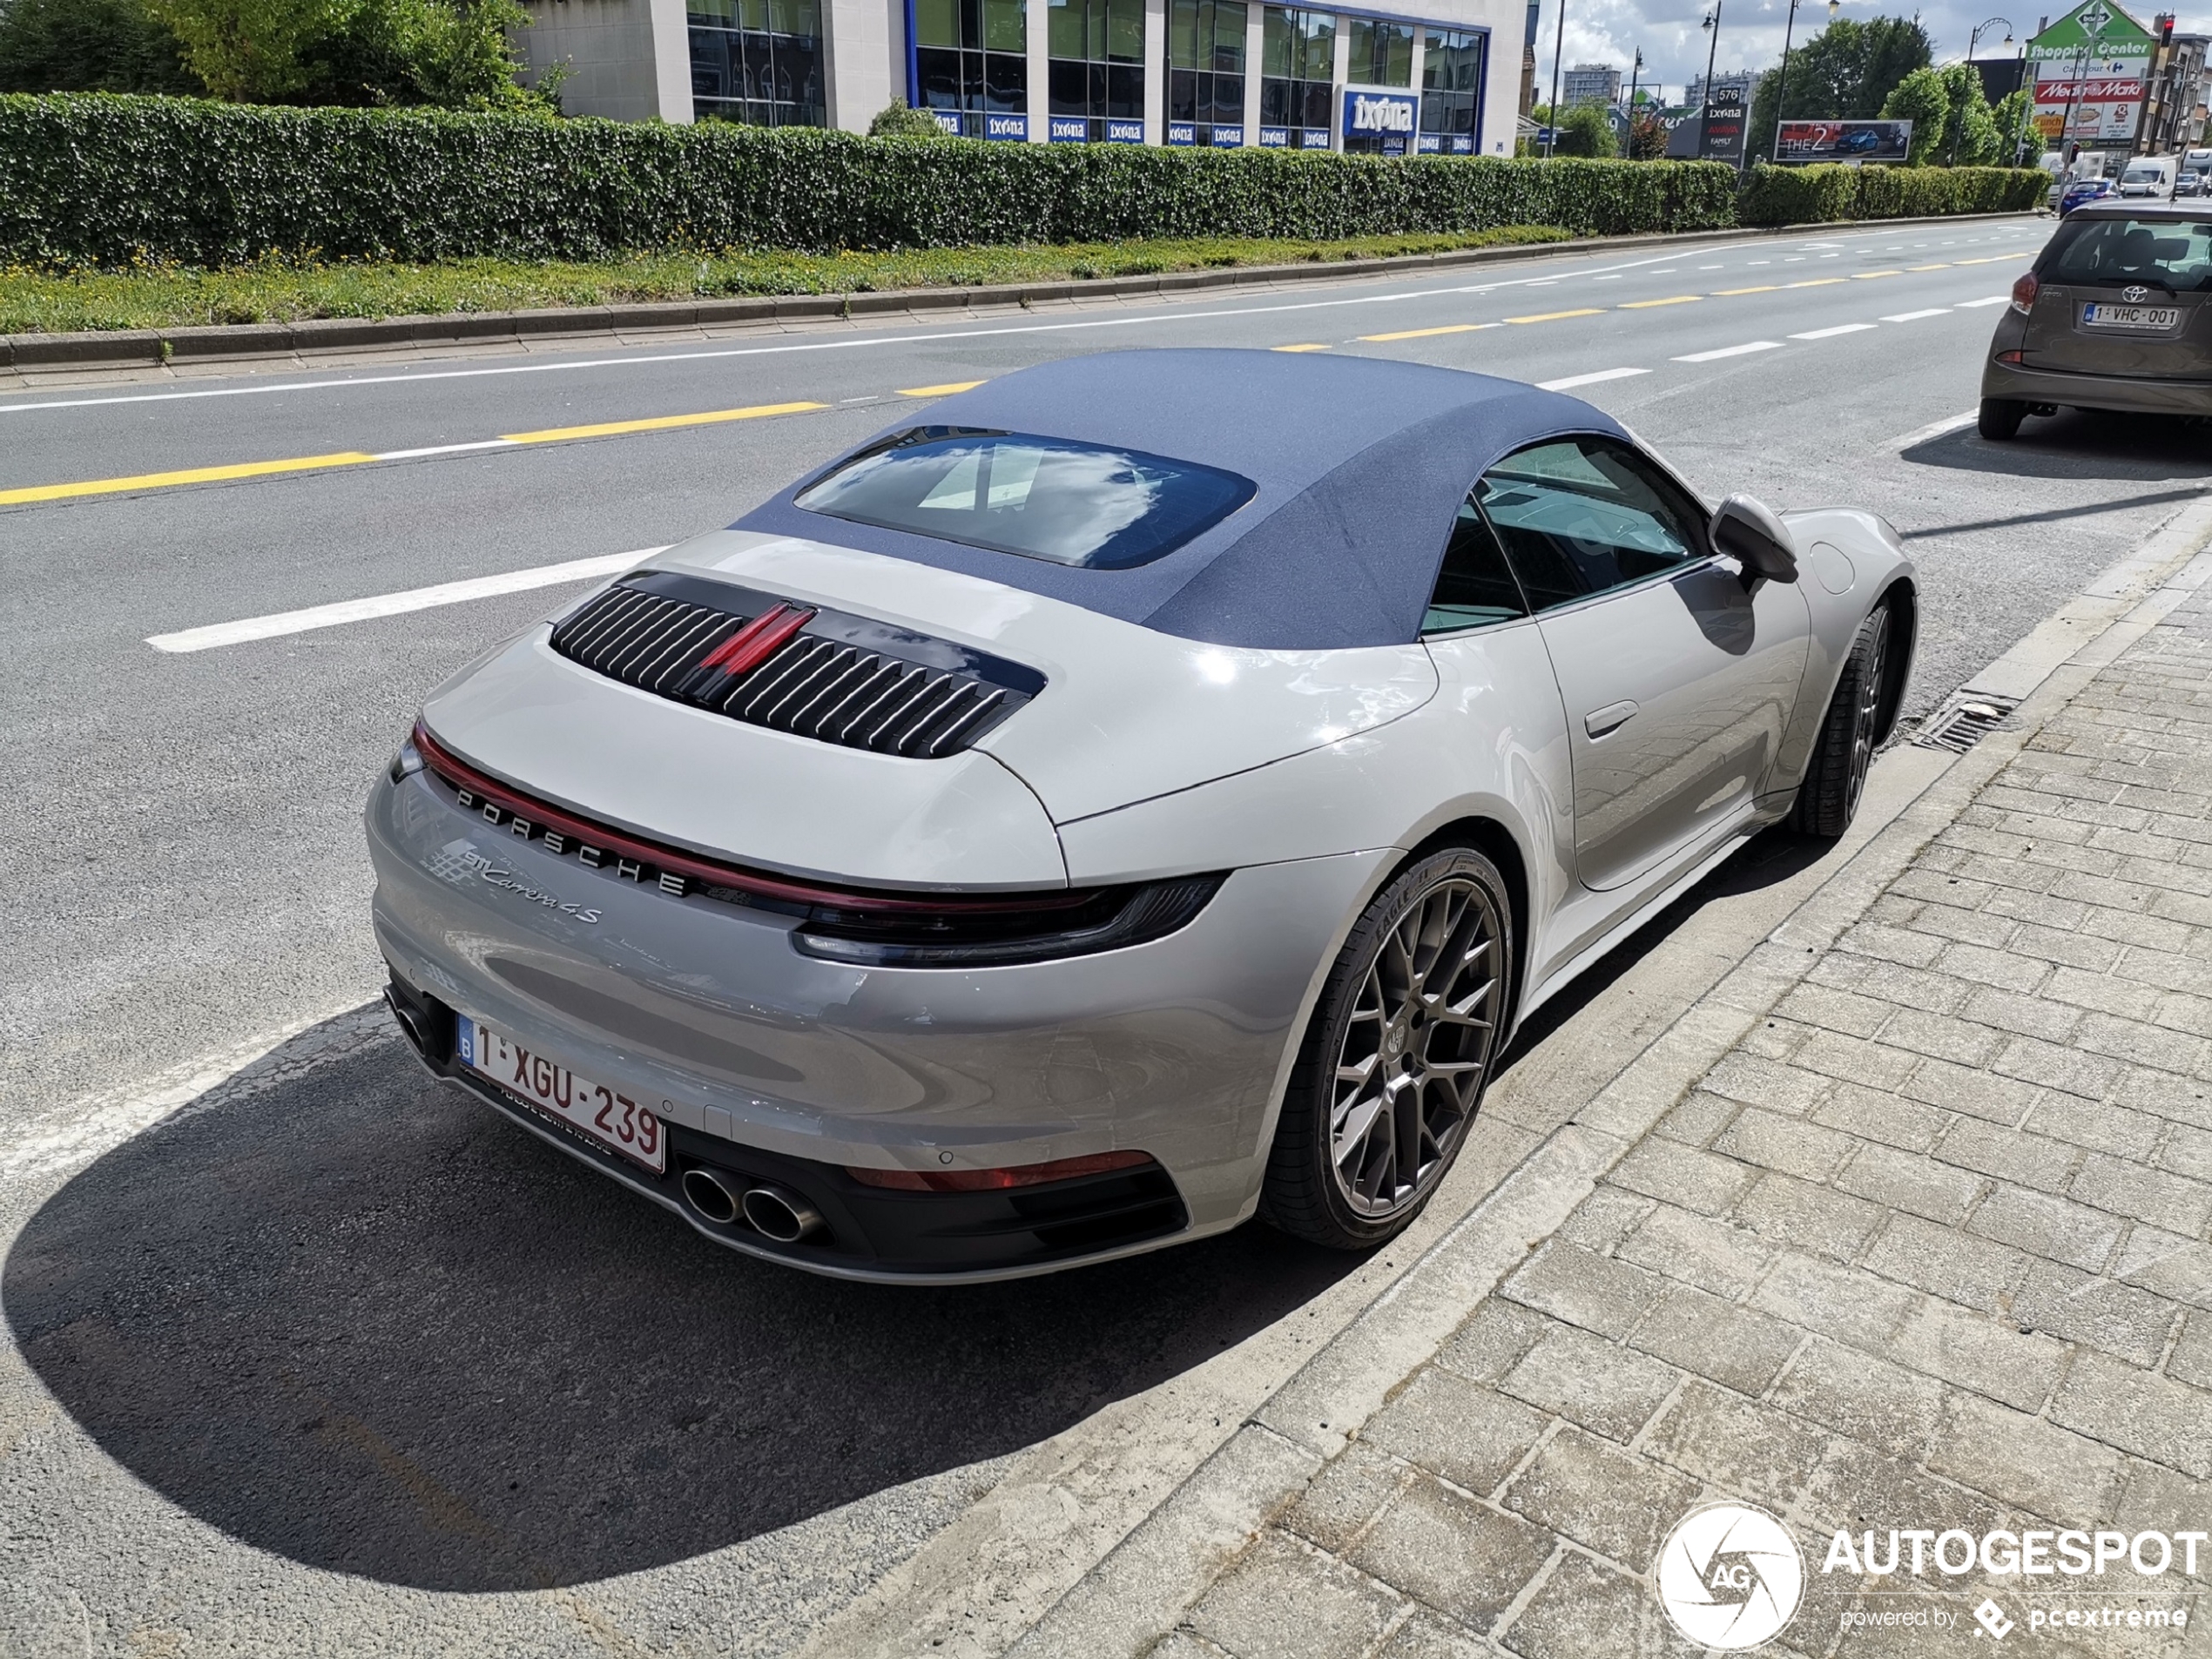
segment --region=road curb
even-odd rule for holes
[[[1177,1489],[1062,1597],[1008,1651],[1022,1659],[1074,1652],[1137,1655],[1171,1629],[1329,1461],[1344,1451],[1412,1371],[1432,1357],[1467,1316],[1595,1187],[1597,1181],[1792,988],[1936,835],[1951,824],[2053,715],[2212,575],[2212,500],[2184,508],[2044,624],[1973,678],[2002,684],[2023,699],[2006,725],[1941,768],[1685,1015],[1621,1069],[1615,1078],[1269,1399]]]
[[[712,329],[833,323],[879,316],[924,316],[1119,300],[1133,300],[1497,265],[1683,245],[1858,230],[1959,224],[2026,216],[2006,212],[1673,233],[1467,249],[1396,258],[1232,267],[1103,279],[823,294],[773,295],[378,319],[314,319],[294,323],[248,323],[172,329],[0,334],[0,370],[22,377],[233,363],[290,361],[358,352],[438,351],[502,345],[518,350],[536,342],[662,335]]]

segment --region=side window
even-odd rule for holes
[[[1484,520],[1472,493],[1460,505],[1421,629],[1424,637],[1526,617],[1529,609],[1488,523]]]
[[[1704,556],[1703,524],[1682,494],[1624,446],[1610,440],[1593,437],[1556,441],[1518,452],[1494,466],[1477,485],[1476,497],[1495,529],[1533,608],[1541,610],[1657,575]]]

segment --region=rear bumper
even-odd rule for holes
[[[2041,404],[2186,416],[2212,415],[2212,381],[2135,379],[2096,375],[2005,364],[1991,360],[1985,364],[1980,396]]]
[[[1322,969],[1388,858],[1388,849],[1238,870],[1190,925],[1151,943],[1090,956],[978,971],[861,968],[804,956],[790,945],[791,919],[672,895],[509,841],[418,776],[375,786],[367,815],[378,941],[399,984],[403,1024],[431,1069],[732,1247],[842,1277],[919,1283],[1015,1276],[1116,1256],[1232,1227],[1252,1212],[1284,1075]],[[671,1160],[664,1177],[625,1163],[451,1062],[448,1009],[468,1014],[579,1073],[649,1101],[670,1129]],[[828,1237],[791,1246],[701,1217],[681,1196],[681,1172],[692,1163],[793,1188],[829,1221]],[[846,1169],[998,1169],[1124,1149],[1149,1152],[1159,1166],[998,1193],[916,1193],[863,1186]]]

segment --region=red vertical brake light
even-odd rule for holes
[[[813,609],[778,604],[752,620],[699,662],[701,669],[717,669],[733,678],[745,674],[763,662],[816,616]]]
[[[2011,308],[2025,315],[2031,314],[2040,286],[2035,274],[2031,272],[2020,276],[2013,286],[2010,299]]]

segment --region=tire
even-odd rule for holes
[[[2028,411],[2028,405],[2021,401],[1984,397],[1979,401],[1977,423],[1979,434],[1986,440],[2004,442],[2014,439]]]
[[[1374,898],[1350,933],[1328,975],[1294,1064],[1263,1183],[1260,1213],[1271,1225],[1299,1239],[1334,1248],[1361,1251],[1388,1241],[1412,1223],[1441,1182],[1468,1136],[1509,1015],[1514,922],[1507,885],[1490,860],[1469,848],[1448,848],[1415,862]]]
[[[1854,817],[1871,758],[1885,675],[1891,612],[1885,604],[1870,614],[1855,637],[1815,742],[1814,752],[1793,806],[1791,826],[1804,833],[1832,840],[1844,834]]]

